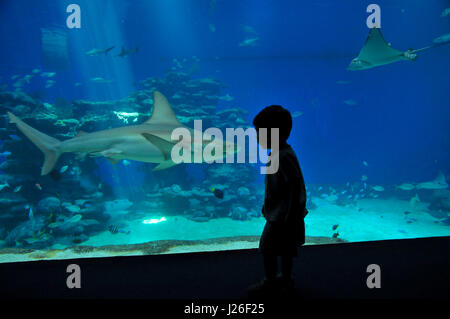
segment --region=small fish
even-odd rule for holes
[[[25,77],[23,79],[28,83],[29,83],[33,76],[34,75],[25,75]]]
[[[56,82],[52,80],[48,80],[45,85],[45,88],[51,88]]]
[[[412,184],[408,183],[404,183],[395,187],[398,189],[404,190],[408,191],[413,189],[416,187]]]
[[[367,181],[368,177],[366,175],[362,175],[361,177],[361,181]]]
[[[337,238],[339,236],[339,232],[335,232],[332,236],[332,238]]]
[[[35,186],[37,189],[41,191],[42,189],[41,185],[38,183],[36,183]]]
[[[66,165],[62,167],[61,168],[59,171],[59,173],[63,173],[66,172],[69,167],[70,166]]]
[[[356,100],[352,99],[348,99],[344,101],[345,104],[351,106],[357,105],[358,104]]]
[[[450,15],[450,8],[446,8],[441,14],[441,17],[445,17],[449,15]]]
[[[258,37],[254,37],[252,38],[248,38],[239,43],[239,46],[243,47],[244,46],[256,46],[259,39]]]
[[[119,232],[119,228],[118,227],[114,225],[110,225],[108,228],[109,231],[113,234],[117,234]]]
[[[337,229],[339,225],[337,224],[336,224],[332,226],[332,229],[333,231]]]
[[[362,161],[363,165],[367,167],[368,165],[367,161],[363,161],[363,163]]]
[[[246,25],[242,25],[242,27],[243,31],[249,33],[253,34],[257,34],[253,27]]]
[[[76,87],[78,87],[82,85],[82,83],[78,82],[77,82],[73,85]]]
[[[42,71],[39,69],[33,69],[32,72],[34,74],[40,73]]]
[[[9,182],[5,182],[2,184],[0,184],[0,190],[1,192],[4,188],[9,187],[11,186],[7,183]]]
[[[322,190],[323,187],[321,185],[318,189],[318,191]]]
[[[304,114],[300,111],[295,111],[292,116],[294,118],[298,117]]]
[[[222,199],[224,198],[224,191],[216,188],[211,188],[211,190],[217,198]]]
[[[8,151],[3,151],[5,152],[0,153],[0,156],[5,157],[7,157],[11,155],[12,153]]]
[[[9,137],[13,140],[17,141],[21,141],[22,139],[18,136],[14,134],[10,134]]]
[[[118,226],[114,225],[110,225],[108,228],[109,231],[113,234],[121,233],[126,234],[130,234],[130,231],[126,231],[119,228]]]
[[[412,213],[408,211],[405,211],[404,214],[407,215]]]
[[[224,95],[226,96],[220,97],[219,98],[219,99],[225,101],[229,102],[235,99],[230,95],[228,94]]]
[[[375,186],[373,186],[372,189],[376,191],[380,192],[384,191],[384,187],[377,185]]]
[[[127,160],[123,160],[122,163],[124,166],[127,166],[131,164],[131,162]]]
[[[113,80],[107,80],[101,77],[93,77],[95,78],[91,78],[90,81],[96,83],[104,83],[106,84],[113,83]]]
[[[13,191],[15,193],[19,192],[22,188],[22,185],[15,187]]]
[[[41,75],[42,77],[46,77],[50,78],[55,76],[57,74],[54,72],[42,72]]]
[[[350,195],[346,198],[350,199],[354,196],[352,195]]]
[[[343,195],[348,192],[347,191],[347,190],[345,190],[340,193]]]
[[[367,189],[367,185],[368,184],[364,183],[364,189]]]

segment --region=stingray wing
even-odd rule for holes
[[[381,32],[380,28],[373,27],[370,31],[365,43],[360,52],[357,58],[352,61],[352,64],[357,61],[360,65],[360,67],[354,69],[365,69],[373,67],[391,63],[402,60],[406,60],[405,56],[403,51],[398,50],[389,45],[384,38]]]

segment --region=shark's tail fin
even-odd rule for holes
[[[19,130],[26,136],[44,153],[45,157],[44,164],[41,171],[41,175],[45,175],[51,172],[58,159],[61,154],[59,147],[60,141],[45,134],[38,131],[25,123],[13,114],[8,111],[10,122],[16,124]]]
[[[105,55],[107,55],[109,51],[110,51],[116,47],[114,46],[110,47],[105,50]]]

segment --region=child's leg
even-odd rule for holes
[[[281,256],[281,267],[282,277],[286,279],[292,278],[291,277],[291,276],[293,265],[293,256]]]
[[[272,280],[276,279],[277,269],[277,256],[275,255],[265,254],[263,255],[264,263],[264,267],[265,275],[267,280]]]

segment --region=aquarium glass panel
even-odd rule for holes
[[[447,184],[450,176],[450,5],[446,0],[380,0],[373,5],[366,1],[240,0],[35,0],[21,1],[5,0],[0,2],[0,262],[180,253],[257,248],[266,221],[262,208],[265,198],[265,169],[271,164],[268,151],[259,147],[252,120],[267,105],[280,105],[291,112],[293,126],[287,142],[297,155],[306,185],[306,245],[401,239],[450,235],[450,191]]]

